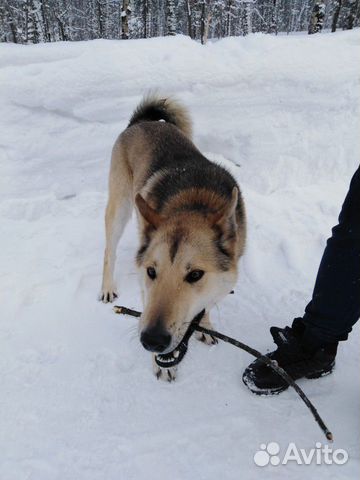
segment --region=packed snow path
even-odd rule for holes
[[[271,325],[283,326],[302,314],[311,292],[324,245],[337,216],[352,174],[359,163],[359,77],[360,31],[333,34],[281,36],[255,35],[244,38],[229,38],[202,46],[185,37],[130,41],[98,41],[25,46],[0,44],[0,206],[1,234],[0,309],[0,480],[150,480],[169,477],[173,480],[229,480],[266,478],[318,479],[322,471],[329,478],[356,479],[359,471],[359,326],[355,327],[348,342],[340,346],[335,373],[327,378],[300,383],[335,435],[334,448],[345,448],[351,457],[346,465],[302,465],[256,466],[252,458],[262,443],[278,442],[283,453],[290,441],[307,451],[324,438],[305,407],[292,390],[271,399],[250,395],[241,382],[242,371],[252,358],[223,343],[211,348],[192,340],[175,384],[160,383],[152,374],[150,356],[138,342],[136,319],[114,315],[111,305],[98,304],[104,242],[103,214],[106,201],[108,167],[112,145],[144,92],[153,88],[176,95],[189,107],[194,121],[196,145],[211,158],[225,164],[237,176],[244,195],[248,216],[248,245],[235,295],[229,295],[213,312],[214,327],[263,351],[273,348],[269,331]],[[120,294],[119,303],[142,309],[133,258],[138,244],[134,219],[126,230],[118,251],[117,274]]]

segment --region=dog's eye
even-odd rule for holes
[[[150,279],[154,280],[156,277],[156,272],[154,268],[152,267],[148,267],[147,269],[147,273]]]
[[[185,276],[185,281],[189,283],[194,283],[200,280],[203,276],[205,272],[202,270],[194,270]]]

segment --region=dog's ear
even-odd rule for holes
[[[232,195],[230,201],[223,207],[213,214],[211,215],[210,220],[213,225],[222,223],[235,216],[235,213],[238,202],[238,194],[239,192],[237,187],[232,188]]]
[[[157,228],[158,228],[161,223],[164,219],[162,215],[161,215],[157,212],[146,202],[142,196],[138,193],[135,198],[135,202],[138,209],[140,213],[147,223],[148,223],[156,229]]]

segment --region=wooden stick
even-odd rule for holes
[[[216,331],[205,328],[199,325],[195,327],[195,330],[210,335],[233,345],[249,353],[263,362],[270,367],[288,383],[295,390],[311,412],[315,420],[323,432],[327,439],[331,442],[333,441],[333,436],[331,431],[327,427],[314,406],[303,391],[291,377],[287,373],[284,369],[280,367],[276,361],[270,359],[266,356],[261,354],[260,352],[237,340],[228,336],[222,334]]]
[[[128,315],[136,317],[140,317],[141,316],[141,312],[122,306],[114,306],[113,309],[115,313],[120,314]]]
[[[210,335],[243,350],[257,358],[271,368],[287,382],[298,394],[310,411],[314,418],[326,437],[328,441],[333,442],[333,437],[332,432],[329,430],[320,416],[317,410],[300,387],[296,383],[287,373],[284,369],[280,367],[276,361],[269,359],[266,355],[262,355],[260,352],[233,338],[213,330],[208,329],[197,324],[195,324],[191,333],[195,331]],[[125,314],[137,317],[141,317],[141,312],[122,306],[114,306],[115,313],[121,314]]]

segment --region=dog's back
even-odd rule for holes
[[[130,169],[134,172],[135,193],[141,191],[145,188],[145,195],[157,211],[161,211],[168,208],[170,199],[182,193],[185,201],[186,194],[193,192],[191,196],[187,195],[187,202],[186,207],[189,211],[193,209],[203,210],[204,214],[213,212],[222,207],[224,202],[231,200],[233,188],[238,188],[237,182],[227,170],[204,157],[191,140],[192,132],[192,123],[186,108],[174,100],[170,99],[162,99],[155,96],[145,98],[137,108],[132,116],[127,129],[121,136],[123,144],[132,149],[137,144],[137,152],[129,158]],[[241,196],[239,194],[238,205],[239,221],[243,215]],[[207,192],[208,201],[204,201],[204,191]],[[183,203],[180,208],[186,208]]]

